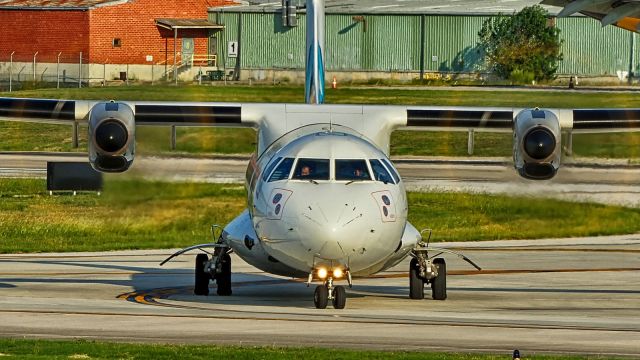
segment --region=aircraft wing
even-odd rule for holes
[[[448,108],[426,107],[407,107],[406,128],[444,129],[454,130],[461,129],[512,130],[514,125],[514,121],[518,114],[527,109],[505,108]],[[549,111],[557,115],[562,130],[585,133],[594,132],[613,132],[640,131],[640,109],[609,108],[611,109],[540,109]]]
[[[343,126],[356,130],[388,155],[390,148],[390,135],[395,129],[436,130],[460,130],[511,131],[514,136],[514,166],[524,178],[547,179],[553,177],[560,166],[562,133],[566,131],[577,132],[611,132],[640,130],[640,109],[532,109],[468,107],[356,105],[333,105],[183,102],[119,102],[0,98],[0,119],[74,124],[80,121],[88,121],[89,161],[97,170],[109,172],[123,172],[133,163],[135,148],[135,129],[137,125],[216,126],[253,127],[259,131],[257,155],[264,153],[276,140],[298,128],[319,124],[331,132],[332,126]]]
[[[126,104],[132,109],[135,116],[135,123],[143,125],[220,126],[254,126],[253,122],[247,121],[243,122],[241,118],[241,105],[232,103],[201,103],[195,102],[191,103],[169,102],[117,102]],[[90,111],[99,101],[69,100],[41,99],[13,98],[0,98],[0,119],[15,121],[44,122],[51,123],[70,123],[78,121],[86,121]]]
[[[603,26],[612,25],[634,32],[640,32],[640,2],[636,1],[602,0],[542,0],[542,4],[562,7],[563,9],[558,15],[558,17],[569,16],[578,13],[600,20]]]

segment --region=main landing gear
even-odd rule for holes
[[[447,273],[445,259],[437,257],[444,253],[454,254],[474,266],[478,270],[482,269],[472,261],[463,255],[448,249],[429,247],[429,242],[431,235],[431,229],[421,230],[421,234],[428,231],[429,235],[426,242],[420,241],[410,254],[412,258],[409,268],[409,298],[419,300],[424,299],[425,295],[424,288],[424,284],[430,284],[432,292],[432,298],[435,300],[445,300],[447,297],[447,286],[446,277]],[[433,256],[429,256],[429,251],[438,252]]]
[[[335,309],[344,309],[346,305],[346,289],[342,286],[334,286],[334,277],[338,278],[342,277],[344,273],[346,273],[349,286],[352,287],[351,277],[349,271],[344,272],[340,269],[337,268],[331,271],[333,276],[328,276],[328,270],[321,268],[315,271],[317,277],[324,280],[323,284],[317,286],[314,292],[314,304],[317,309],[325,309],[331,299],[332,304]],[[307,285],[308,287],[313,279],[314,272],[309,274]]]
[[[442,258],[437,258],[432,261],[425,252],[425,256],[421,256],[421,253],[417,253],[415,257],[411,260],[409,273],[410,291],[410,298],[418,300],[424,299],[425,295],[424,288],[424,284],[431,284],[432,296],[433,300],[444,300],[447,298],[446,283],[446,261]]]
[[[231,249],[223,241],[221,236],[216,237],[216,228],[221,233],[221,227],[217,225],[212,225],[211,231],[214,238],[219,240],[214,243],[196,245],[181,250],[173,254],[162,262],[161,266],[175,257],[192,250],[200,250],[206,253],[198,254],[195,259],[195,278],[194,295],[209,295],[209,280],[215,280],[217,284],[217,294],[221,296],[228,296],[232,294],[231,281],[231,256],[230,258]],[[214,249],[212,253],[205,249]]]
[[[231,258],[228,252],[222,248],[218,248],[214,253],[211,258],[206,254],[197,254],[195,262],[195,278],[194,295],[209,295],[209,290],[208,286],[210,280],[215,280],[217,285],[217,294],[221,296],[228,296],[232,295],[231,282]]]

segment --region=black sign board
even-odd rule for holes
[[[47,191],[101,191],[103,186],[102,173],[95,170],[89,163],[79,162],[47,162]]]

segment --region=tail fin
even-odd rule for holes
[[[324,103],[324,84],[325,80],[324,67],[325,24],[325,11],[324,0],[306,0],[306,60],[305,101],[309,104],[320,104]]]

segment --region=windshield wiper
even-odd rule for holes
[[[349,185],[355,182],[357,182],[366,181],[363,179],[356,179],[348,181],[345,185]]]

